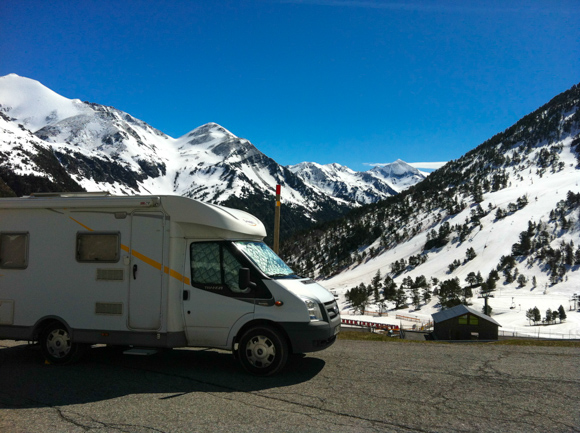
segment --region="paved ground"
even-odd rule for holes
[[[255,378],[241,371],[228,353],[211,350],[175,350],[148,357],[122,355],[119,351],[104,347],[93,349],[88,358],[76,365],[63,367],[45,365],[37,348],[10,341],[0,341],[0,432],[99,432],[416,432],[580,432],[580,348],[517,347],[480,344],[423,344],[399,342],[387,343],[339,340],[334,346],[325,351],[294,359],[284,373],[274,378]]]

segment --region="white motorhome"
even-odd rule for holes
[[[105,193],[59,193],[0,199],[0,339],[39,341],[44,357],[51,363],[64,364],[77,359],[81,352],[92,344],[101,344],[156,348],[167,348],[191,346],[220,348],[233,351],[245,369],[255,374],[268,375],[282,370],[289,354],[323,350],[333,344],[340,329],[340,314],[333,295],[313,280],[299,277],[264,243],[265,229],[260,221],[248,213],[176,196],[112,196]]]

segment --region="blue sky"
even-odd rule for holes
[[[369,169],[368,163],[388,163],[400,158],[410,163],[446,161],[457,158],[580,81],[580,1],[470,1],[286,0],[208,1],[86,0],[80,1],[0,0],[0,75],[12,73],[35,79],[63,96],[116,107],[176,138],[207,122],[215,122],[256,145],[263,152],[285,166],[308,160],[324,164],[337,162],[357,170]]]

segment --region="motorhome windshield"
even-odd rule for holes
[[[267,245],[262,242],[240,241],[234,243],[260,270],[265,274],[272,278],[280,278],[292,276],[295,276],[294,271],[285,264]]]

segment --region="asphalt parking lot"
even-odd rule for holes
[[[192,349],[165,351],[152,356],[124,356],[118,348],[95,347],[82,362],[69,366],[45,365],[37,347],[10,341],[0,341],[0,432],[319,432],[580,432],[580,348],[502,346],[485,344],[425,344],[398,342],[390,343],[340,340],[328,350],[292,359],[286,370],[276,377],[257,378],[243,372],[228,353],[214,350]]]

